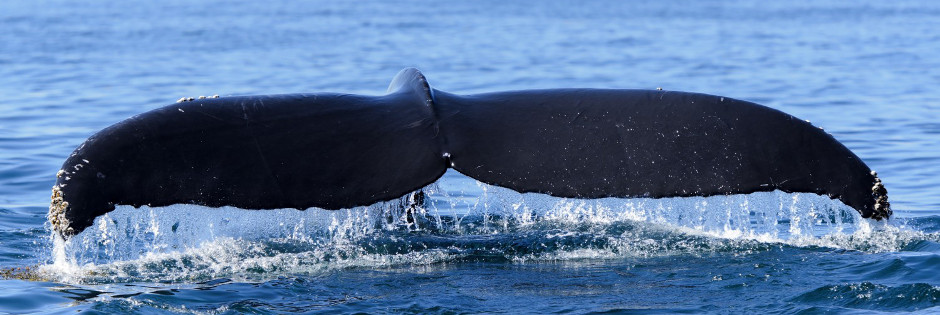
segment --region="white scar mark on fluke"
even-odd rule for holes
[[[216,94],[217,95],[208,96],[188,97],[182,97],[176,101],[176,103],[180,103],[189,101],[193,101],[197,99],[198,99],[219,98],[220,96]]]

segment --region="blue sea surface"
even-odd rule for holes
[[[549,313],[809,313],[940,312],[940,92],[940,2],[934,1],[489,1],[115,1],[15,0],[0,2],[0,286],[0,313]],[[260,211],[180,205],[161,208],[120,207],[68,242],[55,239],[45,219],[56,171],[75,148],[94,132],[138,113],[164,106],[184,96],[335,92],[381,95],[393,76],[404,67],[420,68],[435,88],[456,93],[564,87],[664,89],[721,95],[763,104],[807,120],[829,132],[880,173],[896,215],[885,223],[860,218],[854,210],[820,195],[773,192],[702,198],[577,200],[519,193],[479,183],[453,171],[427,189],[429,204],[419,211],[415,224],[408,224],[391,202],[347,210],[282,210]]]

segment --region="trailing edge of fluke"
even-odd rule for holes
[[[477,180],[521,192],[534,192],[570,198],[704,196],[778,190],[826,195],[859,211],[863,217],[881,219],[892,215],[883,184],[864,162],[830,135],[807,122],[771,108],[731,98],[703,94],[657,90],[570,89],[531,90],[459,95],[432,89],[419,71],[407,68],[397,75],[384,96],[369,96],[329,93],[199,98],[191,98],[126,119],[91,136],[72,153],[58,173],[48,216],[52,226],[64,238],[88,228],[96,217],[113,210],[116,205],[157,206],[192,204],[212,207],[231,206],[247,209],[310,208],[336,209],[367,205],[400,197],[436,181],[450,167]]]

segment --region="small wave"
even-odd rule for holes
[[[934,307],[940,300],[940,288],[924,283],[908,284],[893,287],[867,282],[852,284],[832,285],[823,286],[795,298],[791,301],[806,304],[824,306],[835,306],[856,309],[891,311],[914,311]]]

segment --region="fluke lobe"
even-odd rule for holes
[[[419,70],[405,69],[394,78],[385,96],[372,96],[326,93],[188,99],[129,118],[92,135],[72,153],[58,173],[48,217],[55,231],[66,238],[80,232],[117,205],[158,206],[193,204],[212,207],[231,206],[245,209],[310,208],[336,209],[367,205],[396,198],[435,182],[449,167],[480,181],[516,190],[571,198],[704,196],[778,190],[826,195],[859,211],[863,217],[881,219],[892,215],[883,184],[862,160],[824,131],[788,114],[755,103],[704,94],[656,90],[566,89],[512,91],[460,96],[431,88]]]

